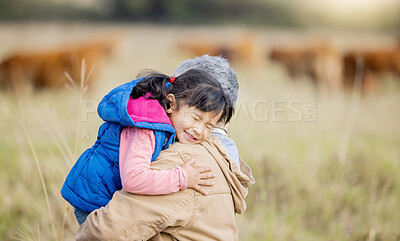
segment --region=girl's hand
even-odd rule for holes
[[[196,161],[195,159],[191,159],[187,161],[181,166],[186,172],[188,180],[188,188],[191,188],[203,194],[204,195],[209,194],[198,185],[206,186],[210,186],[214,185],[214,183],[209,181],[204,180],[207,179],[214,178],[215,176],[210,167],[193,167]]]

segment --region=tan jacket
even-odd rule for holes
[[[237,240],[238,236],[235,218],[235,212],[241,214],[246,210],[245,198],[248,193],[248,187],[254,182],[250,168],[242,160],[241,171],[229,155],[218,138],[212,138],[198,145],[187,145],[176,143],[161,153],[157,160],[151,164],[153,169],[169,169],[181,165],[191,157],[197,160],[195,166],[210,166],[216,176],[213,180],[215,184],[211,187],[206,186],[202,187],[207,191],[209,195],[203,195],[191,189],[186,190],[167,195],[150,196],[130,194],[123,190],[116,192],[108,205],[92,212],[78,230],[76,236],[76,240],[199,240],[203,241],[210,240]]]

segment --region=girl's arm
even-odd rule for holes
[[[119,159],[121,179],[124,190],[131,193],[149,195],[154,195],[167,194],[186,189],[187,188],[188,180],[186,173],[181,166],[167,170],[151,170],[150,167],[151,158],[155,148],[155,136],[153,130],[133,127],[126,127],[121,131],[120,146],[120,154]]]

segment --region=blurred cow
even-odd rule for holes
[[[298,77],[310,77],[318,86],[333,89],[340,89],[342,86],[342,68],[341,55],[329,45],[325,44],[316,44],[311,46],[301,47],[276,47],[272,48],[269,54],[269,58],[282,64],[286,69],[291,77],[295,79]]]
[[[306,76],[312,79],[318,86],[326,86],[331,89],[351,89],[355,86],[357,78],[360,78],[360,85],[363,92],[375,92],[379,87],[379,75],[386,73],[392,73],[400,76],[400,46],[389,48],[376,47],[365,50],[339,52],[326,44],[316,44],[311,46],[291,47],[276,47],[271,49],[269,56],[271,60],[281,63],[286,69],[291,77],[295,79],[302,76]]]
[[[110,41],[98,41],[65,46],[54,49],[49,49],[40,51],[22,52],[18,52],[11,55],[4,59],[0,65],[0,84],[3,89],[9,89],[18,90],[30,84],[34,89],[51,88],[63,88],[67,82],[65,71],[71,76],[74,81],[79,82],[81,74],[81,61],[85,59],[88,72],[92,66],[95,66],[94,71],[99,69],[102,61],[111,54],[115,45],[115,41]],[[94,72],[85,84],[90,85],[95,77],[95,71]]]
[[[255,44],[254,39],[250,36],[244,36],[242,37],[230,39],[230,41],[219,41],[208,38],[201,37],[197,38],[185,38],[181,42],[178,47],[189,52],[194,56],[200,56],[206,54],[214,56],[222,56],[226,58],[231,61],[241,61],[245,62],[254,60],[255,50]]]
[[[344,84],[348,87],[353,85],[356,77],[356,71],[362,79],[362,88],[367,91],[372,92],[377,90],[379,86],[379,82],[378,79],[380,74],[389,73],[397,74],[400,78],[400,47],[389,49],[384,49],[380,48],[372,49],[361,51],[353,51],[345,53],[343,58],[344,68],[343,74],[344,76]]]

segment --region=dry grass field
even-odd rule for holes
[[[0,60],[15,51],[39,50],[49,46],[58,46],[88,38],[100,38],[111,35],[118,36],[119,41],[113,55],[100,66],[94,66],[98,72],[90,92],[83,92],[79,85],[73,86],[65,79],[65,84],[71,87],[57,90],[44,89],[35,90],[28,86],[21,86],[17,93],[0,91],[0,189],[2,193],[0,200],[0,240],[72,240],[77,226],[71,207],[61,198],[60,190],[66,175],[80,153],[93,144],[101,121],[97,115],[96,108],[103,95],[116,86],[133,79],[140,70],[148,68],[170,74],[179,63],[193,55],[178,48],[179,41],[188,36],[207,36],[230,39],[245,35],[254,38],[254,54],[247,60],[236,59],[231,62],[238,75],[240,87],[236,113],[229,127],[229,134],[236,141],[241,156],[253,170],[256,183],[251,189],[247,199],[248,209],[243,215],[237,217],[240,240],[271,241],[295,240],[314,241],[361,241],[400,240],[400,124],[400,78],[390,74],[379,76],[380,87],[372,93],[359,93],[356,88],[352,91],[333,91],[318,89],[305,79],[291,80],[283,68],[267,59],[266,49],[275,43],[310,42],[318,35],[332,42],[341,49],[384,43],[392,44],[392,36],[368,34],[266,30],[252,30],[236,27],[170,27],[139,25],[113,25],[55,24],[9,24],[1,24],[0,30]]]

